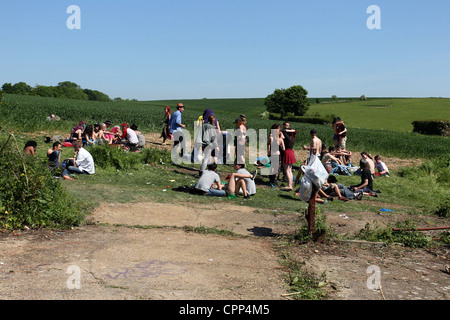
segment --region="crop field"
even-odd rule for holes
[[[140,130],[146,132],[160,132],[164,106],[169,105],[174,111],[177,102],[182,102],[187,106],[182,118],[188,129],[193,135],[194,123],[205,108],[211,108],[216,114],[220,122],[222,130],[234,129],[234,119],[241,114],[246,114],[249,128],[268,130],[275,121],[261,118],[260,114],[265,111],[263,98],[245,99],[211,99],[133,102],[98,102],[12,95],[5,95],[3,104],[0,110],[0,125],[13,129],[18,129],[30,132],[39,131],[64,131],[69,133],[72,127],[81,120],[85,120],[89,123],[102,122],[110,119],[116,126],[124,122],[137,124]],[[365,151],[391,157],[432,159],[450,153],[450,140],[445,137],[420,135],[412,132],[411,121],[440,118],[450,119],[450,99],[389,99],[371,99],[364,101],[357,100],[333,103],[328,101],[320,104],[312,103],[308,113],[325,115],[332,114],[340,116],[344,121],[349,129],[348,149],[357,152]],[[303,123],[292,123],[291,126],[299,131],[296,148],[309,143],[309,132],[313,127],[317,130],[319,138],[327,145],[333,145],[331,125],[315,125]],[[45,119],[51,113],[59,115],[62,121],[50,123]]]

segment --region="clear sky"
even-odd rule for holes
[[[244,98],[265,97],[276,89],[300,84],[309,92],[308,97],[358,97],[363,94],[370,97],[450,97],[450,1],[446,0],[224,0],[69,0],[0,0],[0,86],[4,83],[25,82],[30,85],[54,85],[62,81],[73,81],[82,87],[101,91],[113,98],[117,97],[142,100],[216,98]],[[71,16],[66,10],[71,4],[80,7],[80,29],[69,30],[66,23]],[[380,29],[369,29],[366,24],[374,12],[366,13],[371,4],[380,8]]]

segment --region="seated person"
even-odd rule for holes
[[[47,151],[47,155],[49,163],[49,167],[52,172],[53,172],[58,168],[62,168],[61,157],[61,152],[62,146],[61,142],[57,141],[53,143],[52,149],[48,149]],[[62,173],[62,177],[65,179],[70,180],[74,180],[69,176],[69,172],[67,170],[63,170]]]
[[[93,158],[91,154],[85,149],[83,147],[82,141],[78,141],[73,142],[73,146],[75,153],[74,158],[68,160],[68,161],[72,160],[73,161],[72,165],[69,165],[66,169],[69,173],[84,174],[90,175],[95,173],[95,166]],[[64,174],[68,175],[66,171]]]
[[[350,186],[349,189],[357,193],[361,193],[365,195],[370,195],[375,197],[379,196],[373,190],[373,178],[369,168],[369,164],[366,160],[362,159],[361,159],[360,163],[361,175],[361,183],[357,185]]]
[[[86,127],[86,121],[81,121],[72,129],[69,140],[71,141],[82,140],[83,138],[83,133]]]
[[[122,133],[121,140],[122,138],[122,143],[129,147],[132,151],[136,150],[138,146],[139,140],[135,131],[130,128],[127,123],[123,123],[122,126]]]
[[[380,176],[384,176],[389,177],[389,171],[387,167],[384,162],[382,162],[380,157],[381,156],[377,155],[374,157],[375,161],[375,167],[377,171],[377,172]]]
[[[203,170],[198,182],[194,185],[194,193],[197,194],[209,196],[216,196],[221,197],[226,196],[226,192],[223,188],[223,185],[221,184],[219,175],[216,173],[217,165],[216,163],[208,164],[207,169]],[[214,183],[218,188],[213,188]]]
[[[114,140],[114,133],[107,131],[107,125],[104,123],[103,122],[100,126],[100,131],[102,132],[104,140],[109,144],[113,144]]]
[[[351,167],[352,159],[352,152],[344,149],[338,146],[337,148],[331,147],[329,149],[330,153],[331,153],[340,160],[342,165],[347,165],[350,167]]]
[[[87,125],[83,133],[82,140],[83,138],[83,144],[89,146],[93,145],[94,143],[94,129],[92,125]]]
[[[30,155],[35,155],[37,147],[37,142],[35,141],[29,141],[25,144],[24,149],[25,154]]]
[[[366,160],[369,166],[368,169],[370,170],[370,174],[371,172],[373,179],[375,176],[375,165],[373,160],[367,152],[362,152],[361,154],[361,158],[364,160]]]
[[[256,171],[251,174],[245,168],[245,164],[235,163],[234,167],[237,172],[231,174],[227,187],[229,195],[233,198],[241,189],[244,195],[244,199],[251,199],[250,197],[256,194],[256,186],[254,180],[256,176]]]

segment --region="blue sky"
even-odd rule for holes
[[[31,85],[54,85],[62,81],[72,81],[84,88],[99,90],[113,98],[118,97],[143,100],[212,98],[242,98],[265,97],[276,89],[299,85],[307,89],[310,97],[358,97],[363,94],[374,97],[450,97],[450,1],[444,0],[340,0],[188,0],[145,1],[141,0],[66,0],[12,1],[0,0],[0,84],[23,81]],[[71,4],[80,7],[81,29],[69,30],[65,24],[70,15],[66,11]],[[371,15],[366,12],[370,5],[377,5],[381,11],[381,29],[370,30],[365,23]]]

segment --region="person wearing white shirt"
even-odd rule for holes
[[[95,173],[95,166],[93,158],[91,154],[87,150],[82,147],[82,141],[74,141],[73,145],[75,152],[75,158],[71,160],[73,160],[73,165],[66,168],[71,173],[82,174],[86,174],[90,175]]]
[[[383,161],[382,163],[380,156],[376,155],[374,159],[375,159],[375,167],[380,175],[383,176],[389,177],[389,171],[387,167]]]

